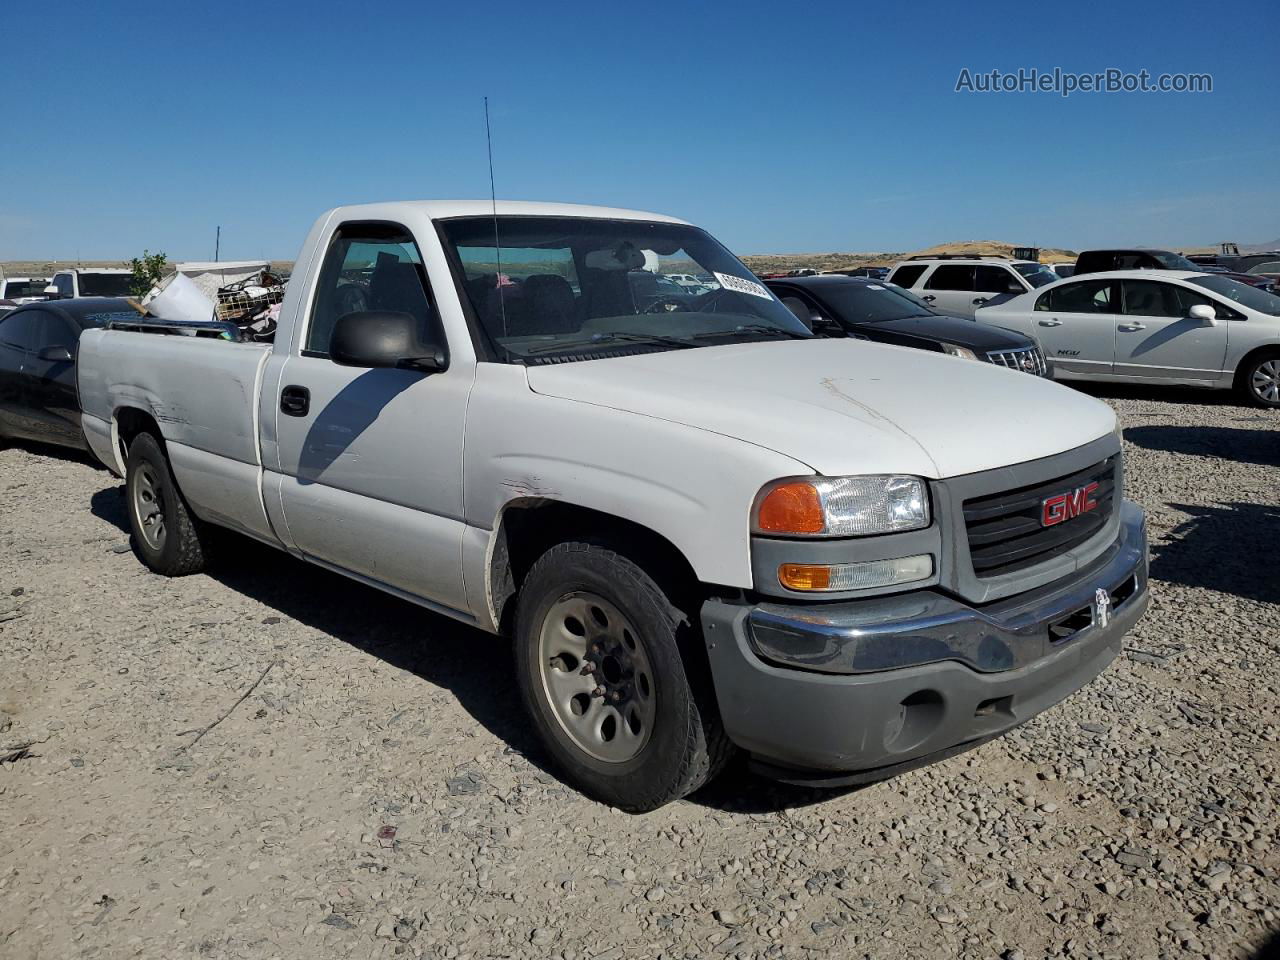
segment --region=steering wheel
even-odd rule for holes
[[[687,311],[689,307],[688,303],[681,299],[670,295],[660,295],[645,306],[641,313],[646,314],[657,314]]]
[[[716,312],[722,298],[735,292],[723,288],[719,288],[707,292],[699,296],[697,305],[695,309],[700,312]]]

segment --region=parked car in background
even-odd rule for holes
[[[1048,264],[1049,269],[1056,273],[1059,278],[1067,278],[1072,276],[1075,271],[1075,266],[1074,262],[1057,262]]]
[[[885,267],[860,267],[847,270],[833,271],[826,275],[840,275],[852,277],[860,277],[878,280],[887,280],[891,268]]]
[[[480,629],[511,636],[517,685],[532,728],[569,779],[592,795],[629,810],[649,810],[694,791],[742,748],[761,770],[791,782],[852,783],[884,778],[999,735],[1058,702],[1105,670],[1148,601],[1143,511],[1122,497],[1121,438],[1108,405],[1044,380],[920,351],[815,337],[739,260],[697,226],[651,213],[559,204],[433,201],[336,208],[317,220],[298,258],[273,345],[168,335],[165,325],[88,331],[81,344],[80,386],[86,437],[98,458],[124,477],[131,538],[141,562],[164,576],[201,569],[210,525],[226,526]],[[626,277],[654,259],[696,263],[718,286],[677,311],[635,303]],[[496,262],[524,267],[498,277]]]
[[[24,304],[0,316],[0,437],[32,440],[85,449],[76,381],[76,359],[78,340],[85,329],[101,326],[113,319],[136,319],[139,313],[121,298],[85,298]]]
[[[814,277],[766,281],[766,286],[814,332],[827,337],[851,337],[936,352],[972,360],[979,360],[1040,376],[1049,375],[1045,359],[1035,339],[1024,334],[957,317],[941,315],[909,291],[873,280],[835,275],[822,275]]]
[[[1017,261],[999,257],[970,257],[943,255],[935,257],[913,257],[894,266],[889,281],[915,293],[941,313],[953,316],[973,318],[977,309],[993,299],[1018,295],[1060,279],[1052,271],[1035,261]]]
[[[11,301],[19,304],[40,301],[48,299],[50,295],[45,291],[50,282],[47,278],[29,277],[0,277],[0,299]]]
[[[1210,273],[1217,272],[1234,280],[1272,292],[1274,285],[1270,279],[1229,270],[1221,264],[1197,263],[1175,252],[1156,249],[1108,249],[1081,252],[1076,263],[1075,276],[1099,272],[1130,269],[1173,270]]]
[[[1058,378],[1139,383],[1158,381],[1166,383],[1236,390],[1244,400],[1257,405],[1280,409],[1280,297],[1220,275],[1173,270],[1155,271],[1138,269],[1079,276],[977,311],[979,320],[1031,334],[1039,340]]]
[[[131,295],[132,271],[122,268],[71,268],[56,272],[46,290],[52,296],[59,299],[90,297],[126,297]]]

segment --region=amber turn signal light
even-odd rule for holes
[[[784,563],[779,568],[778,575],[780,583],[787,589],[798,591],[820,591],[829,589],[832,569],[830,565]]]
[[[786,534],[817,534],[825,530],[825,517],[818,491],[812,484],[805,482],[792,482],[780,485],[771,490],[760,502],[757,513],[757,527],[763,532]]]

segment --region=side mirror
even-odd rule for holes
[[[39,351],[37,355],[40,360],[54,363],[69,362],[73,360],[72,352],[65,346],[47,346]]]
[[[1191,307],[1189,313],[1190,318],[1198,320],[1205,326],[1216,326],[1219,322],[1213,307],[1206,304],[1196,304]]]
[[[1019,295],[1025,291],[1024,289],[1016,280],[1009,278],[1006,282],[1005,292],[1014,295]]]
[[[447,368],[447,356],[440,346],[420,343],[417,320],[409,313],[385,311],[358,311],[341,316],[335,324],[330,341],[330,356],[335,363],[351,367],[416,369],[427,371],[441,371]]]
[[[58,299],[60,296],[60,292],[57,286],[50,284],[44,288],[43,293],[51,299]]]
[[[797,317],[811,332],[814,328],[815,316],[805,302],[796,297],[785,297],[780,301]]]

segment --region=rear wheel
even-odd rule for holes
[[[1256,406],[1271,408],[1280,408],[1280,351],[1272,351],[1249,358],[1242,366],[1238,374],[1236,386],[1246,401]]]
[[[687,649],[699,636],[653,579],[632,561],[597,543],[562,543],[542,555],[524,580],[518,602],[515,640],[518,683],[538,732],[557,763],[585,793],[634,813],[651,810],[692,792],[717,773],[731,754],[696,650]]]
[[[174,481],[166,457],[154,435],[143,432],[130,443],[126,473],[126,496],[134,550],[144,564],[154,572],[168,576],[180,576],[197,572],[204,567],[207,553],[207,541],[199,521],[191,514]]]

